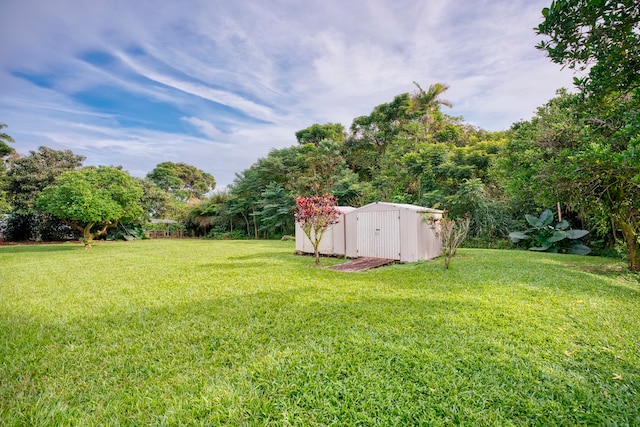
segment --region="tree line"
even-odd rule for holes
[[[69,150],[54,150],[43,146],[25,156],[19,156],[10,144],[14,142],[8,134],[3,133],[0,148],[2,156],[0,171],[0,213],[4,214],[1,231],[4,239],[9,241],[82,239],[88,248],[94,238],[138,238],[144,235],[145,225],[153,218],[180,218],[215,188],[215,180],[213,176],[193,166],[182,163],[164,162],[159,164],[144,178],[132,177],[120,167],[83,167],[84,156],[77,155]],[[7,127],[0,123],[0,128]]]
[[[523,215],[553,208],[559,220],[567,218],[574,227],[590,229],[593,235],[591,246],[602,253],[613,253],[625,239],[625,223],[637,234],[637,224],[631,222],[638,208],[637,155],[628,141],[601,134],[604,127],[593,128],[582,95],[560,90],[555,98],[539,108],[532,120],[517,122],[507,131],[489,132],[443,112],[442,107],[451,104],[441,99],[448,86],[438,83],[425,90],[416,84],[416,92],[399,94],[389,102],[374,107],[369,115],[355,118],[348,130],[338,123],[316,124],[296,132],[297,145],[272,151],[239,174],[225,192],[210,193],[215,187],[215,177],[184,163],[162,162],[143,179],[117,180],[125,171],[115,172],[106,167],[82,168],[84,158],[69,151],[55,151],[44,146],[24,157],[16,157],[8,144],[4,143],[3,203],[9,215],[5,236],[11,240],[60,239],[78,229],[86,240],[119,230],[139,230],[151,217],[177,220],[189,235],[219,238],[276,238],[293,233],[296,197],[332,193],[341,205],[360,206],[378,200],[445,209],[452,218],[471,215],[470,244],[494,247],[505,246],[508,233],[522,226]],[[116,220],[103,212],[104,221],[89,221],[89,212],[74,224],[60,208],[82,202],[99,210],[98,201],[107,199],[98,185],[80,199],[82,184],[102,174],[105,183],[119,182],[139,207]],[[629,111],[629,101],[618,106],[619,110]],[[111,206],[111,215],[127,205]],[[64,197],[58,189],[67,187]]]
[[[589,70],[587,76],[575,79],[575,93],[560,89],[554,98],[538,108],[533,118],[515,123],[506,131],[490,132],[465,122],[463,118],[448,115],[443,109],[452,105],[443,98],[449,86],[438,82],[424,89],[416,82],[413,93],[403,93],[373,108],[370,114],[354,118],[348,129],[338,123],[314,124],[295,133],[297,145],[272,151],[239,174],[224,192],[211,193],[216,184],[212,176],[185,164],[161,163],[144,179],[135,179],[141,190],[140,203],[142,212],[138,222],[151,218],[169,218],[179,221],[189,235],[219,238],[274,238],[293,233],[296,197],[333,194],[341,205],[361,206],[374,201],[409,203],[446,210],[451,218],[471,215],[468,244],[495,247],[506,246],[509,232],[525,227],[524,216],[551,210],[559,222],[566,220],[572,228],[589,230],[590,247],[597,253],[626,255],[630,269],[640,271],[640,73],[640,34],[638,10],[634,2],[555,1],[543,11],[544,20],[535,31],[548,39],[538,45],[553,61],[577,69]],[[46,201],[37,202],[44,187],[54,185],[58,174],[79,168],[83,159],[70,152],[56,152],[44,147],[23,158],[12,157],[10,137],[3,133],[0,148],[5,166],[0,174],[3,183],[0,204],[5,211],[12,210],[8,221],[16,238],[30,237],[36,228],[42,239],[56,221]]]

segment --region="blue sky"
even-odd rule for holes
[[[87,157],[86,165],[121,165],[134,176],[144,176],[162,161],[185,162],[213,174],[221,188],[231,183],[234,177],[272,149],[296,145],[294,133],[315,123],[338,122],[348,128],[352,120],[401,93],[414,91],[413,80],[425,87],[439,81],[451,86],[444,97],[455,105],[446,113],[463,116],[467,122],[489,130],[503,130],[521,118],[527,119],[561,87],[571,87],[572,74],[553,63],[533,47],[539,40],[532,29],[541,22],[541,9],[551,1],[529,0],[259,0],[194,0],[172,1],[140,0],[3,0],[0,4],[0,120],[9,126],[4,130],[16,139],[15,148],[24,155],[42,145],[55,149],[67,149]]]

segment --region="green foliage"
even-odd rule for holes
[[[15,242],[38,241],[60,241],[77,239],[79,235],[77,230],[65,223],[55,216],[48,214],[14,214],[7,215],[5,222],[3,232],[5,241]]]
[[[506,194],[515,213],[522,212],[524,206],[529,210],[558,203],[578,215],[589,228],[594,229],[607,241],[606,245],[612,247],[620,234],[626,242],[630,269],[640,271],[640,253],[637,242],[640,235],[640,181],[640,164],[638,160],[636,147],[640,138],[640,89],[623,96],[619,92],[601,96],[597,99],[588,98],[559,91],[558,96],[539,109],[535,117],[529,122],[519,123],[512,128],[512,139],[507,145],[504,156],[498,164],[496,175],[503,179]]]
[[[106,240],[114,241],[117,240],[123,240],[128,241],[144,239],[145,237],[145,227],[138,223],[126,224],[119,223],[116,227],[111,228],[107,230],[106,236]]]
[[[425,131],[437,120],[441,118],[440,111],[440,106],[452,107],[452,103],[448,101],[441,99],[440,96],[449,89],[448,85],[441,83],[433,83],[426,91],[422,89],[418,83],[413,82],[418,90],[411,97],[409,106],[407,111],[418,115],[420,121],[426,126]],[[453,130],[455,135],[456,128],[448,127],[449,138]],[[442,137],[444,135],[441,131],[436,133]]]
[[[545,51],[552,61],[575,70],[588,71],[588,77],[573,79],[582,90],[595,95],[606,94],[612,91],[637,88],[640,84],[640,10],[636,0],[617,1],[611,0],[555,0],[549,7],[542,10],[544,20],[536,29],[537,34],[549,37],[537,45],[538,49]]]
[[[1,131],[8,125],[0,122],[0,215],[10,211],[11,207],[7,200],[5,188],[6,186],[6,168],[5,161],[8,156],[15,154],[15,150],[7,144],[14,143],[13,137]]]
[[[508,206],[514,217],[522,217],[526,213],[538,208],[540,202],[537,200],[541,191],[538,187],[541,183],[535,178],[541,166],[550,156],[547,150],[534,144],[536,128],[535,120],[530,122],[522,122],[514,124],[508,134],[507,142],[500,156],[491,172],[495,180],[501,183]]]
[[[470,236],[483,238],[498,239],[506,237],[510,228],[514,222],[507,213],[505,208],[502,203],[491,198],[486,187],[479,178],[463,180],[455,194],[444,197],[444,208],[449,212],[452,217],[463,217],[468,214],[471,216],[469,231]]]
[[[143,195],[141,199],[141,204],[146,216],[145,221],[152,218],[159,219],[172,219],[177,217],[183,204],[183,202],[177,200],[168,192],[158,186],[149,179],[137,179],[143,190]]]
[[[239,174],[236,174],[236,178],[229,191],[230,195],[228,203],[230,214],[241,216],[248,236],[252,236],[257,240],[259,237],[259,228],[257,216],[258,203],[261,193],[268,183],[264,182],[261,169],[257,167],[252,167]]]
[[[340,152],[341,146],[338,142],[327,140],[323,140],[318,145],[308,144],[299,147],[297,157],[298,171],[296,171],[296,179],[295,184],[292,189],[298,194],[311,195],[318,195],[326,193],[342,179],[348,175],[349,173],[346,163]]]
[[[640,139],[640,30],[640,10],[636,1],[586,0],[557,0],[543,10],[544,20],[536,30],[549,38],[538,45],[555,62],[573,69],[588,70],[588,77],[573,79],[582,92],[570,111],[576,115],[573,123],[579,125],[577,144],[569,147],[558,144],[554,137],[553,146],[561,149],[553,164],[558,167],[557,171],[548,167],[546,171],[564,196],[572,199],[580,210],[599,218],[600,223],[608,221],[614,225],[613,236],[620,230],[627,247],[629,269],[640,272],[640,184],[640,166],[635,151]],[[572,175],[572,182],[567,181],[568,175]]]
[[[509,233],[509,237],[513,243],[517,243],[524,242],[530,251],[536,251],[561,252],[577,255],[586,255],[590,253],[591,249],[578,240],[590,233],[586,230],[574,229],[569,229],[569,224],[565,219],[553,226],[554,218],[553,213],[549,210],[545,210],[537,217],[527,214],[525,218],[530,227],[522,233],[518,231]]]
[[[247,234],[242,231],[243,230],[227,231],[220,230],[213,228],[206,237],[215,240],[242,240],[247,239]]]
[[[287,192],[281,184],[272,183],[262,192],[261,197],[258,203],[260,210],[258,214],[260,216],[261,228],[267,236],[272,237],[278,235],[290,234],[294,232],[294,224],[295,202],[294,198]]]
[[[399,134],[402,130],[402,125],[406,122],[408,118],[412,117],[408,110],[411,105],[411,99],[409,93],[405,93],[396,96],[392,102],[379,105],[375,107],[370,115],[366,116],[361,116],[354,119],[350,128],[351,138],[370,144],[375,147],[379,152],[383,153],[387,147]]]
[[[158,220],[156,219],[149,223],[146,223],[143,228],[143,238],[150,238],[154,239],[159,238],[183,238],[188,230],[186,225],[184,223],[173,220]]]
[[[359,181],[357,175],[349,171],[345,171],[345,176],[333,185],[330,192],[335,195],[339,205],[344,206],[361,206],[373,202],[375,198],[373,194],[374,191],[369,183],[365,182]]]
[[[25,215],[14,214],[12,215],[3,216],[3,228],[2,232],[4,241],[12,242],[25,241],[29,240],[32,236],[30,233],[32,226],[37,222],[31,216]],[[33,236],[35,241],[35,236]]]
[[[81,166],[86,157],[74,154],[69,150],[59,151],[40,146],[37,152],[31,151],[28,156],[15,158],[9,161],[9,169],[7,176],[8,182],[7,189],[9,200],[15,212],[21,214],[31,214],[38,213],[36,202],[41,191],[46,187],[54,183],[57,177],[67,171],[75,170]]]
[[[15,240],[37,240],[53,236],[47,228],[64,228],[62,224],[53,224],[50,218],[42,218],[43,213],[36,207],[36,202],[41,191],[46,187],[54,183],[55,179],[63,172],[73,170],[81,166],[85,156],[74,155],[70,150],[60,151],[50,149],[46,147],[39,147],[38,151],[30,151],[28,156],[21,157],[15,156],[10,158],[7,162],[9,168],[5,179],[6,199],[11,206],[11,214],[13,218],[10,222],[10,230],[8,234],[8,239]]]
[[[500,239],[481,237],[468,237],[461,245],[462,248],[489,249],[496,249],[505,250],[514,248],[514,244],[508,238]]]
[[[200,199],[207,193],[213,190],[216,184],[214,177],[210,174],[203,171],[193,166],[182,163],[164,162],[157,165],[146,177],[159,187],[171,194],[177,199],[183,201],[187,201],[191,199]]]
[[[327,123],[323,125],[314,124],[307,128],[297,131],[295,134],[297,140],[300,145],[311,144],[317,145],[324,140],[331,140],[340,143],[344,142],[346,135],[346,133],[343,125],[339,123]]]
[[[92,167],[74,171],[69,171],[64,173],[57,178],[54,184],[46,188],[41,192],[37,202],[39,208],[71,224],[83,233],[83,241],[88,248],[92,239],[99,235],[104,235],[108,228],[114,227],[121,222],[125,223],[139,220],[143,213],[140,201],[143,192],[138,181],[122,170],[110,167],[101,166],[97,168]]]
[[[15,152],[15,151],[12,147],[7,144],[12,143],[15,142],[13,138],[1,130],[8,126],[4,123],[0,122],[0,160],[4,160],[4,156],[5,157]]]

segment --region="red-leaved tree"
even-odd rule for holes
[[[318,267],[320,265],[319,248],[320,243],[325,232],[330,226],[337,223],[341,212],[337,209],[335,196],[329,194],[325,194],[321,196],[301,197],[296,198],[296,209],[295,218],[296,222],[300,223],[305,234],[312,244],[314,248],[315,262]]]

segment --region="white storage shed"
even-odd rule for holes
[[[435,258],[442,254],[438,220],[442,218],[443,211],[414,205],[382,202],[375,202],[350,211],[345,214],[346,239],[346,257],[351,258],[366,257],[383,258],[397,260],[401,262],[411,262]],[[425,223],[424,218],[426,213],[434,220]]]
[[[325,232],[318,248],[320,254],[330,256],[345,256],[346,248],[345,214],[356,209],[348,206],[339,206],[337,207],[341,214],[337,223],[333,225]],[[295,223],[295,232],[296,252],[303,253],[314,254],[314,249],[311,242],[304,232],[300,223]]]

